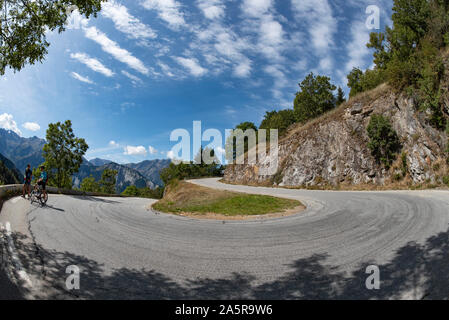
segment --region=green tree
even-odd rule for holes
[[[58,122],[54,124],[49,124],[46,135],[46,143],[43,148],[43,156],[45,160],[45,165],[46,169],[49,174],[49,183],[59,188],[72,188],[72,175],[77,173],[83,161],[83,157],[87,150],[88,146],[84,139],[76,137],[73,132],[71,120],[68,120],[64,123]]]
[[[132,186],[128,186],[122,193],[122,195],[126,196],[137,197],[141,195],[139,188],[138,188],[134,185],[130,185]]]
[[[119,171],[107,168],[103,171],[102,176],[100,182],[99,180],[100,190],[103,192],[108,194],[112,194],[116,193],[116,178],[118,174],[118,172]]]
[[[378,162],[384,164],[387,169],[389,168],[396,157],[397,152],[400,150],[401,146],[398,136],[396,132],[392,127],[389,119],[381,115],[373,115],[370,120],[369,124],[367,128],[368,137],[370,138],[368,145],[373,155]]]
[[[357,68],[353,68],[351,72],[347,75],[348,82],[348,86],[351,90],[349,96],[353,97],[358,94],[375,88],[379,85],[385,82],[385,71],[378,69],[371,70],[369,69],[364,72]]]
[[[386,69],[388,63],[391,57],[387,45],[385,41],[385,33],[372,32],[370,35],[370,41],[367,45],[368,48],[375,50],[373,54],[374,58],[374,62],[377,67],[382,70]]]
[[[46,38],[47,32],[56,30],[60,33],[65,30],[70,9],[77,8],[81,14],[88,18],[92,15],[96,17],[97,12],[101,11],[101,2],[107,0],[0,0],[0,75],[4,74],[7,67],[11,68],[15,71],[19,71],[27,64],[33,64],[36,62],[42,62],[48,50],[49,44]]]
[[[364,74],[363,71],[358,68],[353,68],[351,72],[349,73],[347,77],[348,81],[347,86],[351,89],[350,92],[349,96],[352,97],[363,91],[362,80]]]
[[[337,87],[330,82],[330,78],[325,76],[315,76],[312,72],[299,84],[300,90],[296,95],[294,102],[294,110],[296,118],[298,122],[305,122],[318,116],[336,107],[336,100],[333,92]]]
[[[98,192],[100,191],[100,187],[99,184],[92,175],[89,177],[87,177],[83,179],[80,186],[80,190],[86,192]]]
[[[280,137],[284,136],[290,126],[296,122],[294,111],[292,109],[288,109],[284,110],[267,112],[266,113],[263,120],[260,125],[259,129],[267,129],[267,140],[270,136],[268,130],[273,129],[277,129]]]
[[[336,100],[336,106],[340,106],[342,103],[346,102],[345,94],[342,88],[340,87],[338,87],[337,95]]]
[[[244,153],[248,152],[249,138],[250,135],[244,137],[242,141],[237,140],[236,136],[232,135],[227,138],[225,146],[226,154],[226,159],[231,162],[236,159],[238,146],[243,142],[243,147]],[[253,122],[242,122],[236,126],[234,130],[242,130],[243,134],[247,133],[248,135],[251,131],[255,134],[256,144],[257,142],[257,132],[258,130],[256,126]]]

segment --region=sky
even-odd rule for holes
[[[392,0],[108,0],[96,18],[85,19],[75,10],[67,23],[67,29],[64,33],[49,32],[46,37],[51,44],[48,54],[42,64],[28,65],[18,73],[8,70],[4,76],[0,76],[0,127],[12,130],[24,137],[37,136],[44,139],[48,124],[71,119],[76,136],[85,138],[90,147],[85,157],[91,159],[99,157],[121,163],[137,162],[174,156],[170,151],[176,143],[169,140],[172,130],[182,128],[192,132],[193,121],[201,121],[203,130],[214,128],[225,134],[225,129],[233,129],[239,122],[250,121],[259,125],[267,111],[291,108],[299,84],[309,72],[330,77],[333,83],[348,92],[346,76],[353,67],[372,68],[372,51],[366,47],[370,32],[384,30],[391,22]],[[373,5],[379,7],[380,17],[379,30],[370,30],[365,24],[370,15],[366,8]]]

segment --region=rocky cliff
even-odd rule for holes
[[[256,166],[244,165],[230,165],[225,172],[224,180],[230,183],[308,187],[325,186],[339,187],[343,186],[366,185],[378,186],[399,185],[407,186],[431,184],[442,184],[444,176],[448,174],[446,149],[448,140],[446,132],[435,129],[428,124],[426,114],[417,111],[418,107],[414,99],[400,93],[395,93],[385,84],[373,90],[362,94],[345,103],[338,108],[302,126],[297,125],[291,128],[288,133],[279,143],[279,168],[276,176],[259,176],[260,167],[268,165],[269,160]],[[367,129],[372,114],[381,114],[390,118],[393,127],[401,140],[402,148],[391,168],[387,169],[376,161],[368,147],[369,140]],[[449,112],[449,99],[445,99],[446,103]]]

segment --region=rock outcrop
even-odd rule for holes
[[[434,128],[428,123],[426,114],[417,111],[417,102],[403,94],[394,93],[386,84],[360,95],[331,112],[302,126],[294,126],[279,143],[279,168],[276,176],[260,176],[258,173],[263,166],[268,166],[270,159],[256,165],[229,165],[226,170],[224,180],[231,183],[266,185],[297,186],[305,187],[318,186],[363,185],[388,185],[400,181],[409,185],[441,183],[443,174],[447,172],[446,151],[447,143],[447,134]],[[388,170],[373,157],[368,146],[369,140],[367,129],[372,114],[381,114],[389,118],[401,141],[402,149],[392,167]],[[404,168],[403,157],[407,162]]]

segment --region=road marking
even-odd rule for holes
[[[27,288],[31,288],[33,286],[29,276],[28,275],[24,269],[19,257],[18,257],[16,248],[15,247],[14,242],[11,236],[11,226],[9,222],[6,222],[5,226],[6,232],[7,248],[11,256],[12,261],[16,271],[20,279],[24,282],[24,286]],[[0,225],[0,227],[3,232],[3,225]]]

